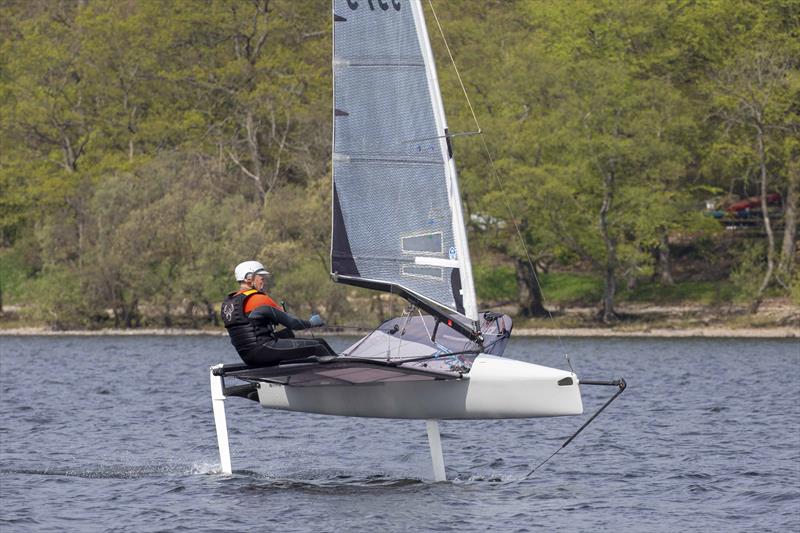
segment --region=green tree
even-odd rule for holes
[[[796,164],[800,121],[797,103],[800,98],[800,72],[798,63],[800,27],[800,6],[793,3],[769,2],[754,9],[750,4],[750,20],[737,30],[730,56],[719,60],[706,83],[701,86],[710,98],[715,123],[721,126],[710,151],[709,161],[722,160],[718,168],[736,176],[744,176],[745,192],[751,180],[759,197],[765,238],[763,258],[764,267],[760,274],[761,281],[752,293],[750,310],[754,313],[758,311],[766,290],[773,281],[778,265],[779,281],[787,288],[795,260],[797,194],[796,189]],[[776,190],[782,192],[784,233],[780,257],[778,257],[774,224],[767,201],[767,194]]]
[[[494,37],[501,61],[490,67],[485,60],[475,60],[470,78],[490,79],[490,86],[476,86],[478,108],[490,117],[483,128],[495,138],[496,167],[506,185],[497,188],[488,168],[479,164],[480,173],[463,172],[474,208],[491,219],[501,220],[510,233],[505,242],[511,241],[518,226],[536,261],[551,257],[588,261],[605,282],[601,316],[605,322],[613,320],[617,279],[624,271],[639,272],[651,269],[652,255],[649,250],[663,240],[667,231],[683,221],[690,196],[674,193],[689,164],[689,154],[684,145],[696,127],[686,98],[673,84],[662,68],[677,55],[673,46],[664,46],[669,14],[667,6],[633,3],[568,4],[531,1],[516,3],[517,22],[503,25],[508,31]],[[505,246],[506,253],[516,258],[518,270],[530,269],[521,246]],[[500,7],[487,24],[505,23]],[[535,281],[535,271],[517,276]],[[516,215],[516,221],[508,217],[506,203]]]

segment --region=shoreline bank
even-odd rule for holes
[[[791,327],[741,328],[706,327],[702,328],[605,329],[601,328],[519,328],[513,330],[513,337],[597,337],[610,338],[615,337],[690,338],[694,337],[713,338],[800,338],[800,330]],[[75,330],[56,331],[45,328],[12,328],[4,330],[0,329],[0,337],[9,336],[157,336],[196,336],[227,337],[227,331],[184,329],[163,329],[153,328],[131,329]],[[332,330],[318,330],[317,336],[359,336],[360,333]]]

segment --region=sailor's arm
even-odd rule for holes
[[[260,322],[265,322],[273,324],[280,324],[292,330],[308,329],[315,326],[309,321],[303,320],[269,305],[262,305],[253,310],[249,315],[249,319]]]

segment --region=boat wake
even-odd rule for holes
[[[10,468],[0,469],[0,476],[15,475],[68,477],[91,479],[136,479],[152,477],[193,476],[219,476],[223,479],[245,481],[249,480],[273,489],[296,490],[311,492],[332,492],[346,488],[350,489],[395,488],[430,485],[433,481],[425,478],[397,476],[391,473],[377,473],[361,476],[334,470],[313,470],[297,472],[294,477],[285,477],[275,473],[244,469],[234,470],[232,474],[224,474],[219,463],[210,461],[198,461],[191,463],[129,465],[102,465],[19,468]],[[524,476],[515,477],[503,476],[491,471],[484,472],[455,472],[448,480],[454,483],[512,483],[522,481]]]
[[[54,467],[32,468],[0,469],[0,475],[25,475],[73,477],[92,479],[135,479],[149,477],[159,477],[167,475],[182,475],[194,473],[194,466],[183,464],[157,464],[153,465],[139,465],[83,467]]]
[[[368,489],[377,487],[390,488],[398,488],[428,484],[429,482],[420,478],[406,477],[395,477],[388,474],[374,474],[362,477],[338,472],[330,472],[324,473],[319,471],[307,472],[301,472],[299,477],[291,478],[283,477],[270,473],[247,470],[234,470],[232,474],[224,476],[228,478],[257,482],[251,488],[255,489],[262,488],[297,490],[305,492],[335,492],[344,489]],[[221,470],[219,465],[214,465],[206,474],[220,474]]]
[[[228,478],[248,479],[260,483],[265,483],[271,488],[276,488],[314,492],[331,492],[346,489],[400,488],[433,485],[433,481],[427,478],[407,477],[398,477],[394,474],[385,473],[360,476],[348,473],[312,471],[304,472],[299,472],[297,477],[288,478],[271,473],[248,470],[234,470],[232,475],[223,474],[219,465],[206,465],[206,469],[199,469],[193,473],[202,474],[222,474]],[[461,484],[482,483],[500,484],[517,483],[525,480],[524,473],[517,476],[502,476],[495,472],[457,472],[448,476],[447,483]]]

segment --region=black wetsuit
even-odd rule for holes
[[[273,332],[263,343],[244,354],[240,354],[247,364],[253,366],[262,366],[275,365],[282,361],[304,358],[315,356],[320,357],[324,356],[337,355],[324,339],[300,339],[294,338],[293,330],[307,329],[312,327],[311,323],[268,305],[264,305],[257,308],[249,314],[250,321],[259,326],[271,327]],[[273,329],[280,324],[286,328],[277,332]]]

